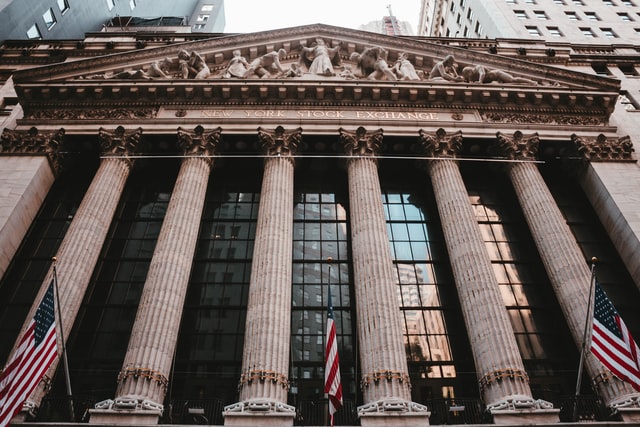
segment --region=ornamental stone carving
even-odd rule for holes
[[[298,128],[292,131],[286,132],[282,126],[278,126],[272,133],[262,128],[258,128],[258,136],[263,149],[267,154],[269,156],[280,156],[292,158],[296,153],[302,137],[302,128]]]
[[[593,162],[604,161],[634,161],[632,154],[634,151],[633,145],[629,136],[625,136],[618,138],[607,138],[603,133],[595,137],[583,137],[573,134],[571,140],[585,159]]]
[[[28,130],[24,131],[5,129],[0,137],[0,153],[33,154],[46,154],[48,157],[55,172],[59,172],[63,156],[59,149],[66,131],[62,128],[56,131],[43,133],[38,131],[37,127],[33,127]]]
[[[142,128],[138,128],[133,131],[127,132],[124,127],[118,126],[113,133],[103,128],[99,128],[99,139],[103,155],[107,157],[120,157],[125,159],[130,167],[133,159],[129,157],[134,153],[137,146],[140,141],[142,133]]]
[[[339,130],[341,139],[344,145],[345,152],[349,155],[355,157],[373,157],[377,155],[381,147],[383,138],[383,130],[379,129],[368,133],[364,127],[358,127],[355,132],[346,131],[345,129],[341,128]]]
[[[221,139],[221,128],[219,127],[210,132],[205,132],[205,129],[199,125],[191,132],[179,127],[177,134],[179,147],[183,150],[186,156],[200,156],[207,157],[209,162],[211,164],[215,150]]]
[[[539,143],[539,137],[537,132],[527,137],[520,131],[515,131],[512,137],[501,132],[497,132],[496,136],[500,153],[507,156],[508,159],[513,160],[528,160],[535,159],[537,154]]]
[[[460,151],[462,147],[462,132],[458,131],[450,135],[449,136],[443,128],[439,128],[435,133],[428,133],[423,130],[419,130],[419,137],[418,142],[425,154],[433,157],[454,158]]]

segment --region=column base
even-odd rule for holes
[[[295,415],[295,407],[276,401],[265,399],[252,399],[244,402],[239,402],[225,407],[223,413],[225,426],[234,426],[238,427],[243,426],[251,426],[280,427],[293,426]]]
[[[417,403],[398,399],[390,398],[377,401],[358,407],[358,414],[360,421],[361,427],[377,427],[382,426],[405,427],[424,426],[429,425],[429,419],[430,413],[426,406]]]
[[[163,406],[147,400],[126,397],[113,400],[107,400],[97,403],[94,409],[89,409],[89,424],[118,425],[157,425],[163,412]]]
[[[557,423],[560,422],[559,413],[560,409],[554,409],[552,404],[543,400],[535,400],[527,396],[514,396],[488,406],[487,409],[493,419],[494,424],[526,425],[545,424]]]

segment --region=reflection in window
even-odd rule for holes
[[[70,8],[69,3],[68,5],[68,0],[57,0],[57,4],[59,9],[61,13],[62,14],[66,13]]]
[[[292,335],[292,376],[299,387],[299,399],[315,399],[323,397],[324,364],[324,348],[327,308],[328,286],[330,283],[334,310],[341,374],[345,399],[355,400],[356,387],[355,370],[355,341],[349,264],[347,214],[345,207],[333,192],[317,192],[299,189],[295,194],[293,240]],[[326,262],[330,256],[333,262]]]
[[[56,19],[51,8],[50,8],[42,15],[45,23],[47,30],[50,30],[56,23]]]
[[[450,333],[444,313],[452,308],[444,306],[443,299],[455,300],[455,293],[448,273],[444,273],[442,264],[443,240],[430,231],[433,226],[432,219],[425,214],[424,207],[411,193],[387,190],[382,192],[388,231],[398,287],[398,300],[401,315],[405,345],[415,397],[420,401],[426,396],[438,398],[453,398],[459,385],[458,374],[454,361]],[[459,393],[469,398],[468,390]]]
[[[228,171],[216,170],[209,184],[205,204],[191,277],[187,294],[177,349],[174,394],[186,399],[196,399],[203,395],[229,402],[236,400],[237,383],[240,376],[246,315],[253,249],[259,204],[259,182],[244,182],[237,178],[231,179]]]
[[[503,184],[504,176],[487,174],[486,169],[465,175],[465,181],[483,239],[489,254],[503,300],[509,315],[519,350],[536,395],[551,400],[570,393],[575,381],[575,364],[569,363],[576,351],[537,253],[523,216],[517,208],[518,202],[511,188]]]
[[[36,24],[33,24],[27,31],[27,35],[28,39],[36,40],[38,39],[42,39],[42,36]]]

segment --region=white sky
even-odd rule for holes
[[[318,23],[356,29],[361,25],[381,19],[388,14],[387,6],[391,5],[392,13],[401,21],[408,21],[414,33],[416,32],[420,7],[420,0],[324,0],[320,1],[300,0],[226,0],[224,5],[226,18],[225,33],[245,33]]]

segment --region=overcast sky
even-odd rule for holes
[[[356,29],[361,25],[378,20],[389,14],[387,6],[391,6],[392,13],[400,20],[409,22],[414,33],[416,32],[420,7],[420,0],[324,0],[320,2],[305,0],[226,0],[224,5],[226,18],[225,33],[243,33],[319,23]]]

